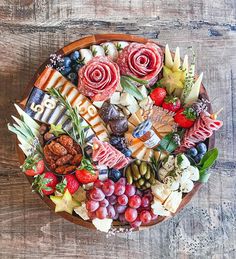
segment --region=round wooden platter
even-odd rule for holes
[[[65,46],[56,52],[57,55],[61,54],[62,56],[67,55],[74,51],[82,48],[86,48],[93,44],[100,44],[104,42],[111,41],[123,41],[144,43],[151,42],[155,41],[133,35],[119,34],[98,34],[85,37],[71,43]],[[157,220],[153,221],[149,224],[140,227],[139,230],[143,230],[151,227],[165,221],[169,219],[175,215],[189,203],[193,197],[203,185],[202,183],[196,182],[192,191],[184,196],[180,205],[178,209],[175,213],[168,217],[158,217]],[[56,213],[70,222],[92,229],[96,229],[95,228],[91,221],[86,221],[81,218],[73,212],[72,216],[66,212],[60,212]],[[50,63],[48,58],[38,69],[26,88],[25,93],[26,98],[24,98],[20,104],[24,107],[28,97],[31,90],[34,86],[34,83],[39,75],[41,74],[47,64],[51,64]],[[48,207],[54,211],[55,206],[48,196],[43,197],[38,193],[40,197],[48,206]],[[213,134],[211,138],[207,140],[208,149],[213,148],[215,143],[215,135]],[[204,97],[204,98],[209,100],[209,98],[205,88],[202,83],[200,91],[200,96]],[[20,163],[23,164],[25,157],[23,153],[17,145],[17,151]],[[125,228],[129,228],[129,225],[122,225],[117,221],[113,221],[113,227],[118,228],[122,227]],[[31,184],[34,178],[26,176]],[[212,112],[212,108],[210,102],[208,108],[209,112]],[[154,43],[158,44],[164,50],[163,46],[157,42]]]

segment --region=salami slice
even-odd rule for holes
[[[134,76],[141,79],[149,81],[149,86],[153,85],[156,81],[159,73],[162,68],[163,64],[163,54],[161,48],[157,45],[153,43],[142,44],[138,43],[131,43],[122,50],[118,57],[117,62],[120,68],[121,75],[129,75]]]
[[[94,101],[104,101],[110,98],[110,97],[115,91],[120,82],[120,74],[118,65],[106,57],[95,57],[91,60],[84,66],[79,70],[79,75],[78,90],[84,95],[90,97]]]

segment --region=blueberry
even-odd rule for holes
[[[126,157],[130,157],[132,153],[130,149],[126,148],[125,148],[122,150],[121,151]]]
[[[65,57],[64,60],[64,66],[66,67],[70,67],[71,63],[71,59],[69,57]]]
[[[200,155],[201,154],[205,154],[207,152],[207,148],[205,144],[206,143],[199,143],[196,147]]]
[[[116,144],[115,147],[116,148],[120,151],[126,148],[126,144],[124,143],[120,142]]]
[[[70,67],[65,67],[64,69],[60,71],[62,75],[68,75],[70,73],[71,69]]]
[[[204,154],[199,154],[194,157],[194,161],[198,164],[201,160],[203,158]]]
[[[114,136],[113,135],[110,139],[110,144],[114,146],[115,146],[120,143],[121,140],[120,137]]]
[[[108,178],[115,182],[117,182],[122,176],[122,175],[121,171],[120,171],[116,169],[112,169],[110,170],[109,170],[108,174]]]
[[[71,82],[75,82],[77,79],[77,74],[72,72],[70,73],[69,73],[67,77]]]
[[[74,72],[78,72],[79,70],[83,65],[79,63],[76,62],[72,64],[72,68]]]
[[[80,54],[79,51],[74,51],[73,54],[72,52],[70,56],[71,60],[77,60],[80,58]]]
[[[188,149],[187,154],[192,157],[195,157],[198,153],[197,149],[195,147],[191,147],[193,148]]]

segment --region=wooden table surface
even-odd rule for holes
[[[84,1],[62,0],[0,0],[0,7],[0,150],[0,258],[128,258],[173,258],[232,259],[236,258],[236,151],[236,97],[236,0],[170,0],[164,1],[146,0],[88,0]],[[135,34],[158,40],[163,44],[168,43],[172,49],[179,45],[183,56],[188,46],[193,46],[197,56],[197,72],[204,71],[204,80],[215,110],[225,107],[220,117],[224,122],[224,127],[216,134],[216,143],[220,152],[220,157],[213,169],[211,178],[186,208],[173,219],[149,230],[130,234],[121,234],[107,238],[105,234],[83,228],[66,221],[50,211],[37,195],[32,193],[25,176],[20,172],[16,152],[15,137],[7,131],[6,125],[10,120],[10,115],[15,113],[13,103],[21,98],[25,87],[37,68],[49,55],[64,45],[85,35],[110,32]]]

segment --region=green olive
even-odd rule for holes
[[[140,172],[142,176],[146,174],[147,170],[147,163],[143,161],[142,160],[140,167],[139,166]]]
[[[140,188],[140,184],[137,182],[135,182],[135,186],[138,188]]]
[[[149,180],[151,176],[151,173],[149,165],[147,168],[147,171],[144,177],[145,177],[145,179]]]
[[[149,178],[149,182],[152,184],[150,185],[154,185],[156,183],[156,179],[155,179],[154,175],[151,175],[150,180]]]
[[[145,180],[141,178],[141,180],[140,178],[138,182],[139,184],[141,187],[145,182]]]

